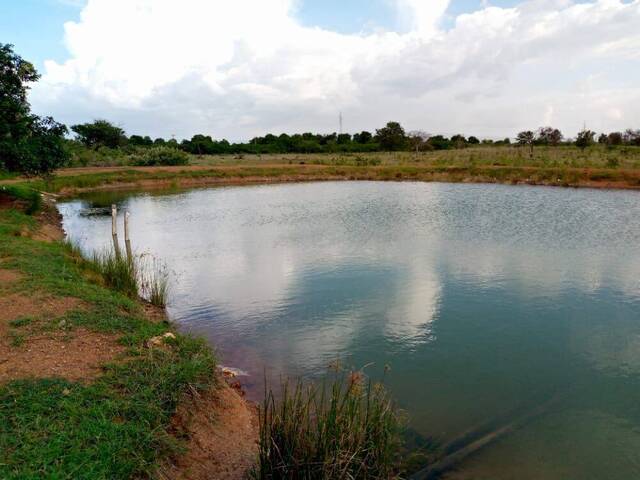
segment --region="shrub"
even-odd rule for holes
[[[283,382],[281,393],[276,397],[271,391],[265,393],[265,400],[260,412],[260,433],[258,462],[251,474],[254,479],[288,479],[293,478],[316,479],[367,478],[390,478],[394,472],[399,446],[399,419],[392,403],[382,385],[365,382],[361,371],[344,377],[340,376],[328,384],[324,383],[320,388],[305,385],[300,381],[293,387]]]
[[[185,152],[171,147],[159,146],[150,149],[134,160],[134,164],[141,166],[164,166],[187,165],[189,162],[189,155]]]

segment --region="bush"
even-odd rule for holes
[[[182,151],[171,147],[159,146],[150,149],[142,154],[134,162],[135,165],[144,166],[164,166],[187,165],[189,162],[189,155]]]

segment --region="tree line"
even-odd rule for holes
[[[456,149],[479,145],[508,145],[512,143],[510,137],[497,141],[459,134],[451,136],[433,135],[423,131],[407,131],[397,122],[390,122],[373,132],[319,134],[315,133],[268,135],[256,137],[247,142],[231,143],[225,139],[217,140],[208,135],[199,134],[181,141],[137,135],[128,136],[122,128],[106,120],[101,120],[70,126],[75,138],[68,138],[69,128],[50,117],[40,117],[32,113],[27,99],[28,85],[40,78],[34,66],[14,53],[12,45],[0,43],[0,170],[20,172],[29,175],[45,175],[68,163],[70,156],[70,144],[77,144],[92,149],[106,148],[115,149],[155,149],[153,153],[141,156],[140,164],[176,163],[183,164],[188,161],[186,153],[202,155],[221,154],[348,153],[361,153],[385,151],[423,151]],[[519,132],[515,139],[516,144],[529,147],[532,153],[534,145],[547,145],[552,146],[573,144],[585,149],[596,141],[596,132],[584,129],[573,139],[565,139],[561,131],[552,127],[542,127],[537,130]],[[640,130],[629,129],[624,132],[603,133],[597,138],[597,142],[612,147],[623,145],[640,146]]]

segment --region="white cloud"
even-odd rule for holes
[[[581,4],[566,0],[532,0],[511,8],[485,7],[473,13],[458,16],[450,30],[440,26],[449,1],[396,0],[398,11],[410,27],[406,33],[386,32],[348,35],[300,25],[294,18],[295,0],[182,0],[89,0],[78,21],[65,24],[65,39],[71,58],[62,64],[46,61],[44,78],[34,87],[31,99],[35,109],[70,123],[105,117],[122,124],[129,132],[184,137],[200,132],[236,140],[271,131],[335,131],[338,111],[343,110],[348,130],[372,129],[391,119],[400,120],[408,129],[419,128],[434,132],[503,136],[552,121],[570,136],[586,121],[594,128],[610,130],[640,125],[640,67],[637,60],[640,49],[640,1],[602,0]]]

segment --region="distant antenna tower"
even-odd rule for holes
[[[340,110],[339,117],[339,133],[342,134],[343,132],[343,118],[342,113]]]

